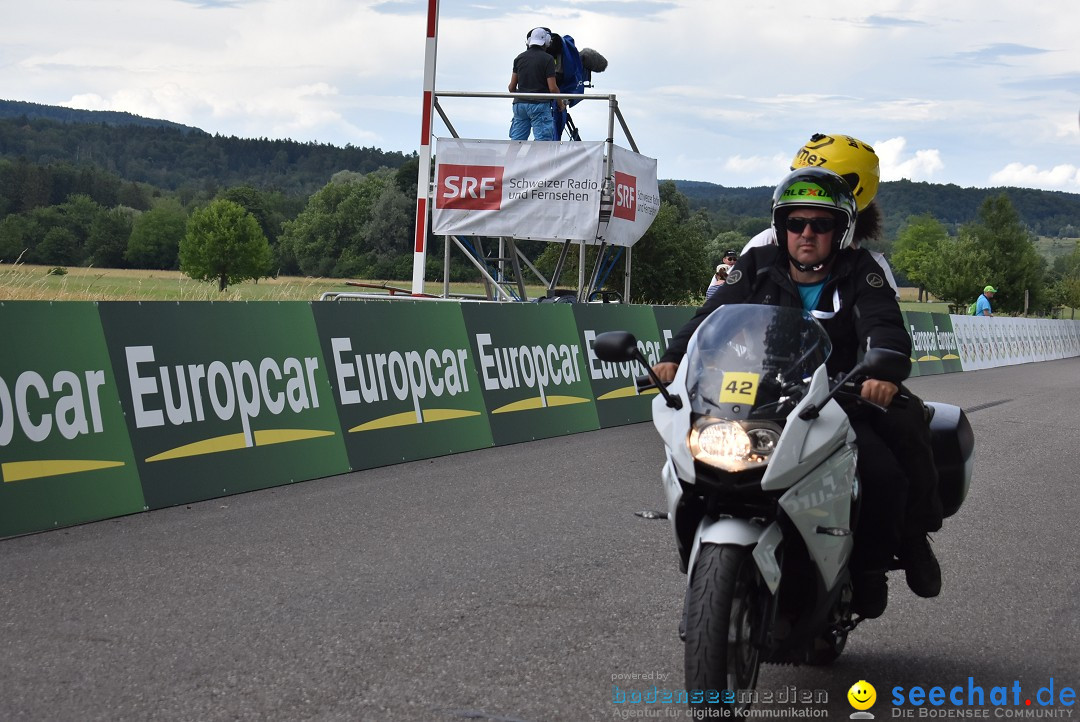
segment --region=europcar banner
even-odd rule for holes
[[[662,351],[666,352],[671,339],[693,316],[698,309],[690,306],[652,306],[662,345]]]
[[[442,303],[374,300],[314,304],[312,308],[319,332],[352,469],[364,469],[491,446],[493,442],[483,395],[460,307],[452,303]]]
[[[342,473],[349,468],[334,402],[309,303],[141,303],[105,302],[98,307],[110,354],[147,505],[155,508]]]
[[[599,235],[610,244],[629,247],[634,245],[650,227],[660,208],[660,199],[657,181],[657,164],[656,160],[613,145],[612,152],[612,165],[614,176],[614,199],[611,216],[605,229],[601,228]]]
[[[90,303],[0,302],[0,331],[5,349],[0,354],[0,537],[30,532],[143,511],[145,503],[96,306]]]
[[[904,311],[903,316],[912,341],[912,368],[911,377],[937,374],[962,370],[957,340],[953,330],[951,317],[947,314],[910,311]]]
[[[617,304],[575,304],[573,308],[578,330],[579,339],[586,360],[588,375],[601,428],[650,420],[652,416],[652,399],[658,392],[655,388],[639,393],[636,388],[635,377],[644,375],[648,372],[639,362],[609,363],[598,359],[593,348],[597,335],[606,331],[621,330],[628,331],[636,337],[638,346],[651,366],[658,361],[664,350],[652,309],[647,306],[636,306]]]
[[[582,348],[578,341],[573,311],[570,304],[497,304],[463,303],[461,308],[488,414],[493,441],[497,445],[526,441],[597,429],[599,424]]]
[[[604,166],[604,143],[596,141],[582,142],[532,142],[438,138],[437,143],[432,229],[436,235],[501,236],[552,241],[568,239],[594,241],[597,233]]]

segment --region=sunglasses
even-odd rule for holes
[[[835,229],[837,221],[833,218],[814,218],[810,219],[790,216],[785,221],[786,230],[793,233],[802,233],[807,225],[809,224],[813,233],[818,234],[826,233]]]

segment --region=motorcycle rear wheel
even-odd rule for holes
[[[746,694],[740,695],[740,690],[754,690],[761,664],[760,650],[754,645],[762,618],[759,578],[750,548],[732,545],[704,544],[696,559],[687,606],[685,657],[685,679],[691,708],[703,709],[724,708],[727,715],[743,718],[750,706]]]

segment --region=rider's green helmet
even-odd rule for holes
[[[795,170],[783,179],[774,191],[772,202],[772,221],[781,247],[785,247],[785,222],[791,210],[798,207],[819,207],[832,211],[838,223],[833,237],[833,252],[851,246],[857,214],[857,205],[854,195],[846,181],[838,173],[822,168],[808,167]]]

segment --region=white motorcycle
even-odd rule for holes
[[[759,305],[725,305],[709,316],[696,331],[674,379],[666,389],[657,380],[632,334],[618,331],[598,335],[593,349],[600,359],[611,362],[639,361],[661,393],[653,403],[654,423],[667,448],[662,478],[682,571],[689,577],[680,632],[685,642],[685,683],[691,707],[726,707],[726,715],[746,716],[762,662],[828,664],[842,653],[849,633],[861,620],[851,612],[852,589],[848,569],[860,496],[854,433],[837,395],[859,404],[857,382],[866,376],[905,377],[911,361],[905,355],[882,349],[870,349],[861,363],[842,379],[830,379],[824,366],[832,345],[823,327],[802,309]],[[956,512],[967,495],[973,461],[973,434],[960,407],[931,403],[931,432],[946,517]]]

